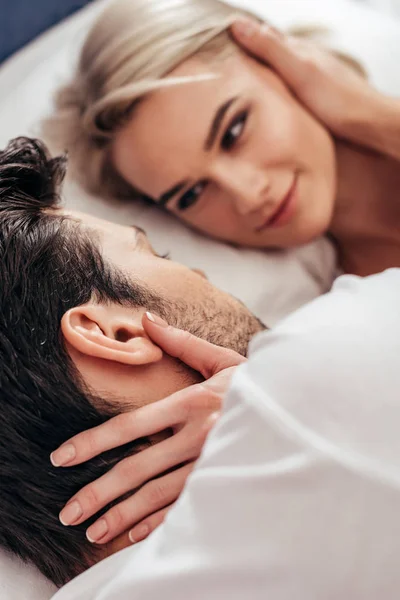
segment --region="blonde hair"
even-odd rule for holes
[[[125,182],[113,167],[110,150],[111,143],[116,133],[129,119],[138,103],[148,94],[167,85],[182,84],[192,79],[167,77],[177,66],[194,55],[210,60],[216,60],[239,50],[229,33],[229,27],[234,17],[240,14],[251,15],[248,11],[236,8],[220,0],[114,0],[101,15],[89,33],[81,52],[75,75],[72,81],[57,92],[55,99],[55,112],[42,124],[43,136],[53,152],[68,151],[71,174],[89,191],[110,196],[141,197],[140,193]]]

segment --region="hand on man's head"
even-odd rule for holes
[[[116,504],[87,530],[88,540],[101,544],[108,543],[117,536],[123,536],[118,545],[118,549],[128,544],[143,539],[160,524],[171,506],[179,496],[209,433],[219,413],[224,395],[228,388],[235,368],[246,360],[234,351],[213,345],[187,332],[171,327],[157,316],[147,313],[143,318],[143,327],[151,339],[165,352],[202,374],[204,381],[177,392],[165,399],[133,411],[124,413],[91,430],[79,434],[67,442],[52,454],[52,463],[57,466],[73,466],[86,461],[99,454],[137,439],[170,430],[173,435],[138,454],[126,458],[99,479],[86,486],[71,499],[61,513],[60,518],[65,525],[77,525],[85,521],[111,502],[139,488],[136,493]]]

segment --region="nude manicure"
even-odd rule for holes
[[[132,544],[139,542],[146,538],[150,531],[149,526],[145,525],[143,525],[134,530],[129,531],[129,540],[130,540]]]
[[[64,466],[74,459],[76,456],[76,452],[75,447],[71,444],[67,444],[64,446],[62,446],[50,455],[50,459],[53,465],[53,466],[57,467]]]
[[[74,501],[66,505],[59,515],[59,519],[62,524],[66,526],[72,525],[82,516],[83,512],[81,507],[78,501]]]
[[[147,315],[148,320],[157,325],[164,328],[168,327],[168,323],[160,317],[159,316],[149,312],[146,312],[146,317]]]
[[[108,531],[108,527],[107,523],[105,519],[101,519],[96,523],[94,524],[87,530],[86,535],[87,539],[92,543],[96,543],[104,537]]]

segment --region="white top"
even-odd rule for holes
[[[238,369],[220,420],[208,440],[203,453],[176,507],[170,512],[165,524],[144,542],[113,556],[80,576],[56,595],[56,600],[154,600],[159,597],[169,600],[397,600],[400,596],[400,270],[396,269],[365,279],[349,276],[340,277],[332,292],[295,313],[273,331],[256,338],[248,364]]]

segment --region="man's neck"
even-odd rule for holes
[[[329,230],[337,244],[340,258],[345,270],[353,270],[356,264],[360,265],[359,271],[366,271],[360,274],[375,270],[367,268],[372,259],[372,248],[377,247],[377,256],[381,247],[387,247],[393,234],[393,243],[397,242],[400,219],[400,201],[399,197],[400,183],[400,170],[393,160],[354,145],[338,141],[336,147],[338,178],[338,188],[334,216]],[[366,251],[371,255],[366,257]]]

